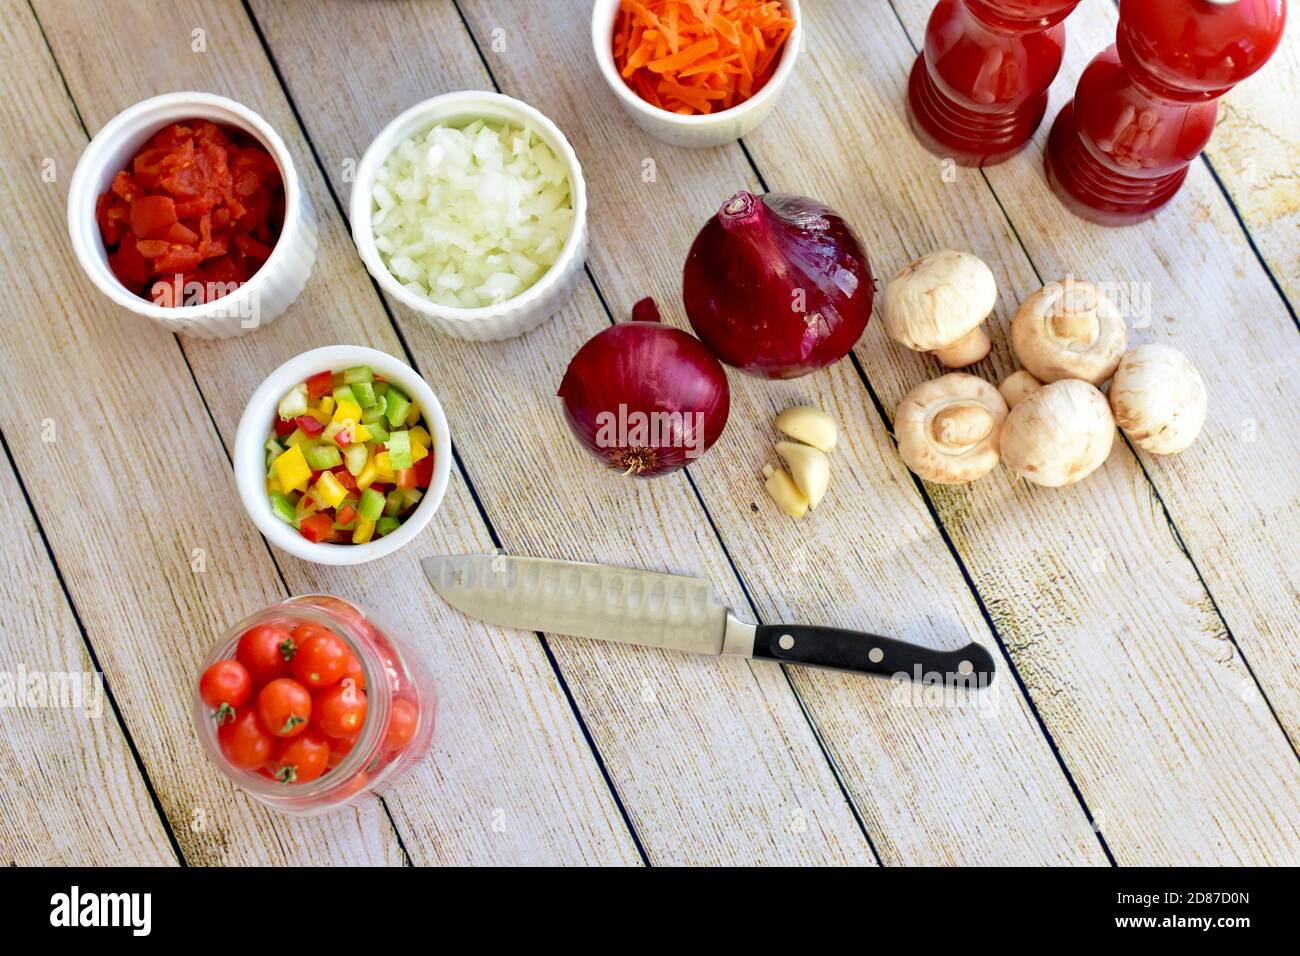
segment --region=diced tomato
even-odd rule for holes
[[[331,372],[327,370],[307,378],[306,383],[310,400],[316,400],[331,392],[333,388],[333,377]]]
[[[187,272],[197,267],[203,259],[197,249],[178,244],[167,244],[167,251],[156,259],[154,266],[158,273],[162,274]]]
[[[200,241],[200,237],[198,233],[187,227],[184,223],[179,221],[172,223],[164,237],[168,242],[193,246],[197,246]]]
[[[425,457],[414,463],[413,470],[415,474],[415,486],[419,488],[428,488],[431,483],[432,479],[433,466],[435,458],[435,453],[431,450]]]
[[[416,487],[416,480],[415,467],[401,469],[395,470],[395,484],[397,488],[412,489]]]
[[[332,516],[318,512],[303,519],[300,523],[300,534],[308,540],[317,543],[330,541],[334,538],[333,520]]]
[[[131,203],[130,216],[131,229],[136,235],[145,239],[157,239],[166,236],[170,228],[177,220],[174,201],[171,197],[154,195],[140,197]]]
[[[293,419],[287,420],[280,419],[277,415],[273,423],[275,434],[279,437],[284,437],[292,433],[297,426],[297,422]]]
[[[345,504],[340,506],[337,512],[336,519],[339,524],[346,524],[350,523],[355,519],[357,512],[353,506],[349,504]]]
[[[304,433],[313,437],[320,434],[323,430],[324,426],[316,419],[309,415],[303,415],[296,419],[297,427],[301,428]]]
[[[136,238],[128,233],[120,242],[117,250],[108,256],[109,265],[115,276],[129,289],[136,290],[142,287],[149,279],[149,264],[139,251]]]

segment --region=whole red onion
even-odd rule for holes
[[[831,210],[806,197],[769,193],[760,197],[742,190],[726,202],[696,237],[685,264],[683,291],[687,316],[697,335],[721,361],[762,378],[795,378],[834,363],[851,351],[870,319],[875,288],[868,259],[853,231]]]
[[[569,425],[581,443],[611,467],[627,475],[646,478],[673,472],[703,454],[721,435],[729,414],[729,389],[724,369],[702,344],[684,331],[662,324],[655,302],[647,297],[634,306],[632,321],[602,330],[583,345],[571,361],[558,390]]]

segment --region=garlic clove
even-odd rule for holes
[[[765,489],[783,513],[794,518],[802,518],[810,507],[809,502],[786,472],[767,464],[762,471],[765,477]]]
[[[815,509],[824,496],[828,487],[830,470],[829,458],[821,451],[813,447],[795,442],[783,441],[775,444],[775,449],[785,462],[790,475],[798,489],[807,500],[809,507]]]
[[[809,406],[798,406],[781,413],[775,421],[776,428],[790,438],[826,453],[832,452],[836,446],[838,434],[838,428],[833,418],[822,410]]]

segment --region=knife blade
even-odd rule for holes
[[[849,629],[795,625],[757,625],[742,620],[715,599],[709,581],[696,577],[595,564],[497,554],[434,556],[421,562],[434,591],[462,613],[499,626],[710,655],[726,654],[872,675],[977,687],[988,686],[996,672],[991,654],[975,642],[958,650],[946,651]]]

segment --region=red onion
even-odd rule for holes
[[[653,299],[646,298],[635,305],[631,322],[608,327],[587,341],[572,359],[558,390],[570,427],[581,442],[594,454],[625,475],[647,478],[675,471],[702,455],[721,435],[729,414],[729,389],[724,369],[700,342],[682,330],[663,325]]]
[[[771,193],[759,197],[742,190],[728,200],[699,233],[685,262],[683,295],[688,318],[697,335],[723,362],[760,377],[779,379],[797,377],[832,364],[846,355],[861,336],[870,318],[875,288],[868,259],[853,231],[831,210],[805,197]]]

